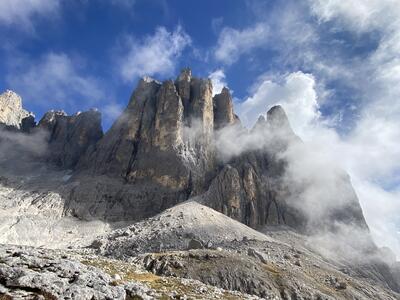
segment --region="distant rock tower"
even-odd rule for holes
[[[11,126],[20,129],[22,125],[24,119],[33,116],[32,114],[22,108],[22,101],[20,96],[14,92],[10,90],[6,90],[5,92],[0,95],[0,123],[1,123],[7,126]]]

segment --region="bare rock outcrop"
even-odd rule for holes
[[[50,111],[45,114],[39,122],[36,130],[42,130],[48,133],[48,150],[46,160],[59,167],[65,169],[73,169],[81,157],[89,147],[93,147],[94,145],[103,135],[101,124],[101,114],[95,110],[88,111],[69,116],[64,111]]]
[[[126,292],[122,286],[117,286],[112,284],[113,280],[109,275],[96,268],[82,264],[80,262],[68,260],[65,255],[56,255],[48,251],[19,247],[8,247],[1,245],[0,250],[1,261],[0,264],[0,297],[4,299],[126,299]]]
[[[287,225],[298,228],[304,227],[306,221],[304,216],[285,201],[290,195],[290,188],[285,185],[285,167],[287,162],[279,156],[279,153],[284,152],[290,144],[301,141],[293,132],[285,113],[280,106],[276,106],[267,111],[267,119],[261,116],[256,124],[249,132],[245,132],[244,135],[250,135],[256,140],[260,140],[260,146],[250,148],[233,157],[227,161],[219,173],[214,179],[203,199],[206,204],[251,227],[255,228],[265,225]]]
[[[190,70],[185,69],[175,81],[168,80],[162,83],[156,81],[149,78],[142,79],[135,90],[128,105],[122,114],[107,133],[80,162],[78,166],[79,176],[84,178],[87,174],[106,177],[114,185],[124,185],[123,192],[118,193],[130,204],[122,209],[137,217],[150,213],[154,214],[179,202],[186,200],[191,196],[203,193],[214,175],[215,161],[215,154],[213,146],[213,124],[214,118],[211,80],[192,77]],[[105,202],[111,194],[100,194],[96,192],[96,201]],[[81,193],[77,187],[73,201],[78,200],[76,195]],[[151,203],[152,209],[140,199]]]
[[[224,86],[220,94],[216,94],[213,98],[214,106],[214,128],[219,129],[224,127],[236,123],[234,122],[239,122],[238,117],[234,114],[232,97],[229,90]]]
[[[22,101],[20,96],[14,92],[10,90],[6,90],[5,92],[0,95],[0,123],[5,125],[14,127],[18,129],[21,127],[23,119],[32,115],[32,114],[25,110],[22,106]]]

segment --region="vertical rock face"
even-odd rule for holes
[[[289,195],[289,190],[285,185],[285,171],[286,161],[277,155],[284,152],[291,143],[299,142],[299,138],[294,134],[284,111],[280,106],[276,106],[267,111],[267,119],[261,115],[253,128],[246,135],[251,135],[253,140],[259,140],[262,146],[252,147],[240,153],[229,160],[213,181],[210,188],[203,199],[207,204],[248,225],[255,228],[265,225],[288,225],[301,229],[305,224],[305,217],[297,210],[286,202]],[[230,120],[230,123],[235,122],[231,113],[224,113],[223,116],[231,116],[231,118],[218,118],[222,120]],[[236,180],[232,180],[232,176],[226,174],[235,174]],[[235,201],[231,200],[233,196],[226,196],[234,194]],[[230,124],[225,121],[221,124]],[[239,139],[244,138],[240,134]],[[217,187],[225,187],[223,189]]]
[[[4,92],[4,93],[0,95],[0,123],[8,126],[12,126],[18,129],[20,128],[23,119],[32,115],[27,111],[22,108],[22,102],[21,97],[12,91],[8,90]]]
[[[182,103],[184,107],[185,120],[187,118],[190,111],[189,107],[190,99],[190,94],[191,90],[190,86],[191,84],[192,74],[190,69],[183,69],[181,73],[178,77],[175,84],[176,84],[178,93],[180,95]]]
[[[87,149],[95,144],[103,135],[101,125],[101,117],[100,113],[94,110],[92,110],[71,116],[67,116],[65,112],[61,111],[51,111],[46,113],[40,121],[36,130],[43,130],[49,132],[48,145],[49,148],[47,160],[61,168],[70,169],[74,168],[81,156],[85,153]]]
[[[20,128],[22,132],[29,133],[34,129],[36,125],[35,118],[33,115],[30,115],[22,119],[21,124],[21,128]]]
[[[104,218],[113,218],[122,214],[128,218],[139,219],[153,214],[205,191],[214,175],[213,125],[214,118],[211,80],[192,77],[190,70],[184,69],[175,81],[168,80],[162,83],[146,78],[140,80],[125,110],[105,135],[78,164],[79,176],[82,182],[89,178],[85,175],[100,176],[107,182],[90,197],[88,191],[94,183],[89,182],[76,189],[71,204],[75,210],[92,202],[103,203],[118,202],[100,210]]]
[[[191,83],[191,96],[188,111],[189,109],[189,125],[196,130],[198,130],[199,135],[197,137],[196,142],[201,144],[202,146],[206,146],[210,145],[212,138],[214,117],[213,112],[212,84],[210,79],[206,79],[192,78]]]
[[[209,79],[192,78],[190,70],[184,69],[175,81],[168,80],[162,83],[147,78],[140,81],[125,111],[87,157],[80,162],[80,169],[83,173],[87,168],[94,174],[101,174],[120,179],[131,184],[149,185],[150,193],[157,192],[159,188],[163,190],[167,199],[169,190],[172,196],[181,199],[185,199],[194,191],[202,190],[207,177],[207,173],[212,171],[213,161],[212,141],[214,116],[213,111],[212,86]]]
[[[232,159],[228,162],[211,184],[210,188],[204,198],[206,203],[212,207],[245,224],[254,228],[258,228],[264,225],[287,225],[299,229],[304,229],[306,221],[304,215],[286,202],[286,200],[289,196],[289,191],[285,185],[284,174],[285,176],[285,161],[279,159],[271,152],[257,150],[244,153],[239,156]],[[230,170],[231,176],[227,176],[227,170]],[[217,187],[224,187],[223,191]],[[227,195],[236,195],[234,197]],[[214,206],[217,202],[218,206]]]
[[[235,115],[233,109],[233,104],[231,95],[229,90],[225,86],[219,94],[215,95],[213,99],[214,105],[214,128],[219,129],[224,127],[235,123],[239,119]]]
[[[209,206],[218,211],[222,212],[227,215],[233,218],[238,219],[242,219],[241,202],[242,194],[241,187],[240,183],[241,179],[237,169],[228,165],[224,167],[213,181],[209,189],[209,194],[210,192],[213,198],[209,203]]]
[[[151,140],[150,124],[154,118],[155,110],[156,96],[161,84],[149,78],[144,78],[139,83],[130,100],[128,105],[121,115],[98,143],[92,152],[80,162],[80,170],[90,169],[95,174],[106,174],[112,177],[126,178],[126,175],[129,173],[142,145]]]
[[[183,140],[182,141],[183,125],[183,105],[181,99],[178,94],[174,84],[171,80],[164,82],[159,91],[157,97],[157,109],[155,115],[154,133],[152,143],[155,147],[159,147],[162,150],[175,149],[182,146]]]

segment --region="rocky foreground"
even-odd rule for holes
[[[86,238],[90,246],[76,245],[67,249],[47,249],[52,244],[36,247],[0,245],[0,291],[5,299],[259,299],[398,299],[399,295],[392,291],[388,284],[390,273],[385,264],[372,258],[359,262],[342,257],[328,258],[320,254],[313,244],[313,239],[294,232],[288,228],[265,228],[266,234],[254,230],[206,206],[192,201],[175,206],[150,219],[120,228],[95,238]]]
[[[146,271],[141,265],[114,260],[91,255],[83,255],[72,251],[50,250],[18,246],[1,245],[0,250],[1,259],[0,268],[0,287],[1,299],[189,299],[258,299],[258,297],[230,291],[204,284],[197,280],[169,277],[162,277]]]
[[[304,164],[304,144],[294,133],[281,106],[272,107],[250,130],[243,127],[234,112],[232,98],[227,88],[213,97],[211,80],[193,77],[190,70],[184,69],[176,79],[161,82],[146,77],[140,81],[123,113],[108,131],[103,134],[100,111],[95,110],[69,115],[62,111],[49,111],[36,123],[34,115],[23,109],[21,97],[10,90],[0,96],[0,299],[374,299],[400,299],[400,266],[390,249],[379,249],[373,241],[349,177],[343,170],[329,169],[329,163],[318,167],[330,176],[314,176]]]
[[[148,223],[135,224],[95,240],[89,248],[54,250],[22,246],[0,245],[0,291],[3,295],[3,299],[259,299],[398,299],[399,295],[389,289],[384,279],[380,278],[379,268],[385,267],[379,263],[355,266],[350,262],[329,260],[314,252],[304,237],[284,229],[272,233],[268,237],[238,223],[235,231],[243,235],[240,241],[232,237],[228,226],[221,226],[219,231],[208,231],[206,227],[196,226],[183,231],[181,237],[169,233],[177,228],[170,221],[180,223],[181,217],[166,217],[172,213],[168,211]],[[177,208],[178,216],[189,219],[194,205],[213,214],[217,224],[227,217],[200,205],[191,203]],[[153,230],[160,235],[160,239],[154,237]],[[207,242],[203,241],[198,234],[200,231]],[[165,244],[165,250],[160,244],[160,240]]]

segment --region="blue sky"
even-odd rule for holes
[[[349,172],[376,241],[382,245],[389,245],[400,255],[399,231],[400,197],[400,84],[400,3],[395,0],[345,1],[339,0],[267,1],[231,1],[225,0],[200,2],[151,0],[1,0],[0,5],[0,90],[11,89],[22,95],[25,107],[39,118],[49,109],[62,109],[69,113],[96,107],[103,112],[103,128],[107,129],[126,104],[139,77],[148,75],[161,80],[175,77],[182,67],[190,66],[196,76],[211,76],[216,92],[225,84],[233,91],[236,111],[245,125],[251,126],[257,117],[274,104],[283,105],[296,132],[306,141],[310,141],[314,151],[319,151]]]
[[[189,66],[197,76],[208,76],[216,70],[223,70],[226,82],[233,91],[239,102],[249,96],[249,90],[259,77],[269,73],[273,76],[295,71],[312,72],[313,68],[297,53],[303,50],[302,43],[306,42],[312,48],[314,41],[301,41],[302,35],[319,34],[318,46],[322,56],[329,55],[334,44],[335,55],[343,57],[361,56],[376,46],[373,39],[352,34],[347,31],[331,32],[330,27],[325,25],[312,28],[319,33],[310,33],[310,27],[316,24],[316,17],[307,13],[305,5],[296,5],[288,2],[282,6],[282,1],[236,1],[233,6],[231,1],[204,1],[195,8],[180,1],[132,1],[126,0],[58,1],[42,0],[28,1],[5,1],[0,29],[3,42],[0,52],[2,76],[0,82],[1,89],[12,88],[23,96],[25,106],[36,113],[38,119],[49,109],[64,109],[69,113],[94,107],[101,109],[112,104],[114,109],[124,106],[139,77],[146,74],[162,79],[175,76],[182,67]],[[126,64],[137,47],[151,47],[151,37],[154,44],[163,39],[165,48],[171,47],[172,40],[182,38],[176,50],[165,58],[173,65],[142,66],[139,57],[136,62],[144,72],[134,71],[134,67],[127,65],[132,71],[126,73],[121,65]],[[337,94],[349,88],[343,83],[332,80],[325,83],[330,90],[342,84]],[[336,109],[334,101],[320,107],[321,112],[329,114]],[[280,18],[300,18],[302,23],[299,27],[295,25],[286,25],[286,21]],[[106,109],[104,125],[107,129],[116,114],[108,114]],[[243,41],[237,41],[238,47],[229,49],[229,40],[242,37]],[[65,78],[71,76],[79,77],[82,81],[66,83]],[[65,69],[63,74],[54,74],[57,66]],[[258,31],[252,36],[253,26],[259,26]],[[7,2],[13,3],[11,9],[6,7]],[[44,68],[48,69],[47,74],[40,74]],[[157,34],[162,29],[165,34]]]

